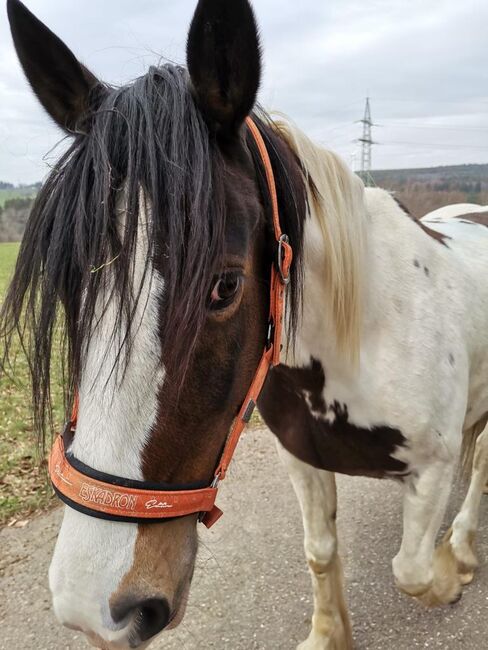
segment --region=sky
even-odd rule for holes
[[[314,139],[340,154],[355,170],[360,162],[358,142],[366,95],[371,96],[374,147],[372,151],[373,169],[399,168],[488,162],[488,4],[487,0],[292,0],[254,0],[254,8],[261,31],[264,73],[259,99],[266,108],[284,112]],[[123,84],[140,75],[163,57],[184,64],[186,35],[197,0],[86,0],[82,3],[71,0],[26,0],[26,5],[68,45],[80,60],[105,82]],[[0,9],[0,180],[24,184],[42,180],[67,143],[35,99],[19,66],[10,35],[4,1]]]

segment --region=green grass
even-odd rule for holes
[[[0,304],[2,303],[4,294],[9,280],[12,275],[19,248],[19,243],[0,243]]]
[[[32,431],[32,413],[30,397],[30,389],[27,362],[18,345],[14,347],[14,366],[6,373],[0,372],[0,525],[24,518],[34,511],[48,507],[52,501],[52,491],[47,480],[45,459],[39,456],[36,441]],[[13,271],[19,247],[19,243],[0,243],[0,306]],[[61,410],[59,406],[55,409],[55,420],[61,422]],[[54,392],[60,406],[60,387],[55,385]],[[4,352],[0,346],[0,360]]]

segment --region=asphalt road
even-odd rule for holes
[[[277,459],[271,435],[263,429],[245,433],[229,476],[222,486],[219,502],[225,515],[211,531],[202,528],[199,560],[186,617],[179,628],[163,635],[150,647],[159,650],[199,650],[204,647],[231,650],[290,650],[307,636],[311,618],[311,590],[302,551],[302,533],[298,506],[287,478]],[[401,536],[401,506],[400,489],[390,482],[339,476],[339,501],[338,518],[340,539],[357,650],[411,650],[415,648],[441,648],[445,650],[480,650],[488,648],[488,567],[483,564],[484,548],[488,542],[488,497],[483,501],[479,546],[482,565],[473,583],[465,589],[463,597],[457,605],[429,611],[396,591],[393,585],[390,563],[398,548]],[[51,611],[47,582],[47,570],[61,514],[58,510],[34,519],[25,528],[0,530],[0,650],[77,650],[88,647],[81,636],[58,626]],[[452,496],[448,522],[452,519],[461,496],[457,488]]]

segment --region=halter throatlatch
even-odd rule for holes
[[[215,505],[218,484],[224,478],[240,437],[251,416],[270,367],[280,364],[280,356],[286,286],[289,282],[292,250],[287,237],[281,230],[276,189],[273,171],[265,143],[258,128],[251,118],[247,116],[246,123],[257,145],[265,170],[272,209],[274,234],[277,245],[277,258],[271,268],[270,307],[267,343],[250,387],[228,436],[221,457],[210,486],[158,484],[121,478],[99,472],[83,464],[67,451],[76,429],[78,402],[76,397],[72,416],[63,433],[56,438],[49,460],[49,472],[56,493],[68,505],[86,514],[99,518],[137,523],[157,521],[199,513],[199,520],[209,528],[219,519],[223,512]]]

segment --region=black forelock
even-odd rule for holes
[[[132,263],[140,224],[146,231],[148,246],[146,274],[152,261],[164,260],[166,324],[174,332],[182,332],[181,336],[164,337],[175,368],[184,368],[205,314],[208,287],[220,263],[223,247],[225,213],[223,204],[218,149],[209,137],[207,126],[190,93],[186,69],[168,64],[155,68],[128,86],[108,90],[91,122],[90,134],[77,136],[50,174],[35,201],[21,246],[14,276],[2,312],[3,334],[19,329],[29,357],[33,382],[36,429],[45,431],[48,408],[51,354],[58,315],[64,323],[69,383],[68,399],[78,381],[86,342],[95,324],[95,307],[109,269],[113,279],[112,299],[117,300],[117,321],[114,325],[114,338],[124,332],[121,340],[130,347],[134,314],[142,286],[134,287]],[[144,206],[151,211],[152,217],[139,224]],[[125,214],[122,227],[119,212]]]

